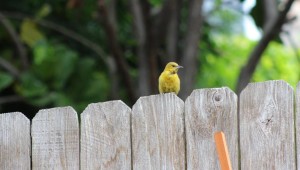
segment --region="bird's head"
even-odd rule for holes
[[[164,71],[168,71],[172,73],[173,74],[177,73],[179,68],[183,68],[183,67],[174,62],[169,62],[166,66],[164,70]]]

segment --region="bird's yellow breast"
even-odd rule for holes
[[[180,80],[177,74],[172,74],[172,73],[168,71],[163,71],[165,72],[162,72],[159,78],[159,92],[162,93],[166,93],[175,92],[177,95],[180,89]]]

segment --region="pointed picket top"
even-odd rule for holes
[[[31,150],[30,129],[30,121],[26,116],[19,112],[12,112],[10,113],[4,113],[0,114],[0,169],[20,169],[29,170],[31,166],[30,154]]]
[[[293,90],[289,84],[281,80],[276,80],[274,81],[270,81],[255,83],[251,83],[244,89],[240,95],[240,139],[241,161],[241,169],[295,169],[296,162],[295,157],[294,121],[294,101]]]
[[[185,120],[187,148],[187,169],[220,169],[214,139],[215,132],[219,131],[223,131],[226,135],[228,143],[228,148],[233,169],[238,169],[238,126],[237,103],[237,97],[235,93],[227,87],[221,88],[210,88],[194,90],[185,102]]]
[[[54,169],[79,169],[79,128],[78,117],[76,112],[73,108],[68,106],[69,107],[60,107],[40,110],[35,116],[32,121],[32,126],[31,130],[32,138],[32,168],[35,169],[53,168]]]
[[[185,147],[184,124],[184,118],[183,114],[184,110],[184,102],[174,94],[170,93],[165,94],[153,95],[139,98],[132,108],[132,147],[133,169],[185,169]]]
[[[81,114],[81,170],[98,169],[131,169],[131,161],[130,118],[131,109],[125,104],[119,100],[115,100],[117,101],[112,101],[96,103],[89,104],[85,110]]]

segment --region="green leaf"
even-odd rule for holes
[[[41,40],[45,39],[43,35],[39,30],[34,21],[30,19],[24,19],[21,25],[21,38],[28,46],[32,47],[37,44],[37,42],[41,41]]]
[[[148,0],[150,4],[157,7],[157,6],[161,6],[163,2],[162,0]]]
[[[45,82],[51,82],[47,84],[50,89],[58,90],[63,89],[66,83],[71,75],[74,71],[78,59],[78,55],[72,50],[59,43],[54,44],[50,43],[40,43],[34,47],[34,59],[35,63],[34,68],[34,72],[41,80]]]
[[[47,44],[48,43],[40,43],[36,45],[33,50],[34,54],[34,64],[39,65],[43,63],[45,59],[46,60],[48,56],[48,48],[49,48]]]
[[[49,93],[46,95],[34,98],[30,98],[29,100],[31,104],[42,107],[46,107],[44,106],[51,104],[56,100],[56,96],[55,93]]]
[[[38,20],[43,18],[47,16],[51,13],[52,9],[50,5],[48,4],[44,4],[40,9],[36,15],[36,17]]]
[[[27,98],[32,98],[37,97],[46,96],[47,92],[47,85],[42,82],[33,74],[28,72],[21,75],[21,84],[17,87],[17,91],[23,96]]]
[[[54,86],[56,89],[60,89],[63,88],[63,87],[75,68],[75,63],[76,63],[78,58],[77,54],[69,49],[65,48],[64,46],[60,46],[60,47],[56,49],[55,54],[56,57],[57,55],[56,66],[54,69],[55,78],[55,82]]]
[[[222,0],[216,0],[215,2],[215,6],[216,6],[220,7],[222,4]]]
[[[57,106],[63,106],[71,105],[75,104],[71,102],[73,101],[64,93],[66,92],[59,92],[57,93],[56,94],[56,99],[54,100],[54,104]]]
[[[11,85],[13,82],[13,77],[9,74],[2,72],[0,72],[0,91]]]

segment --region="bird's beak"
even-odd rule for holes
[[[178,68],[182,68],[184,67],[179,65],[175,68],[180,69]]]

